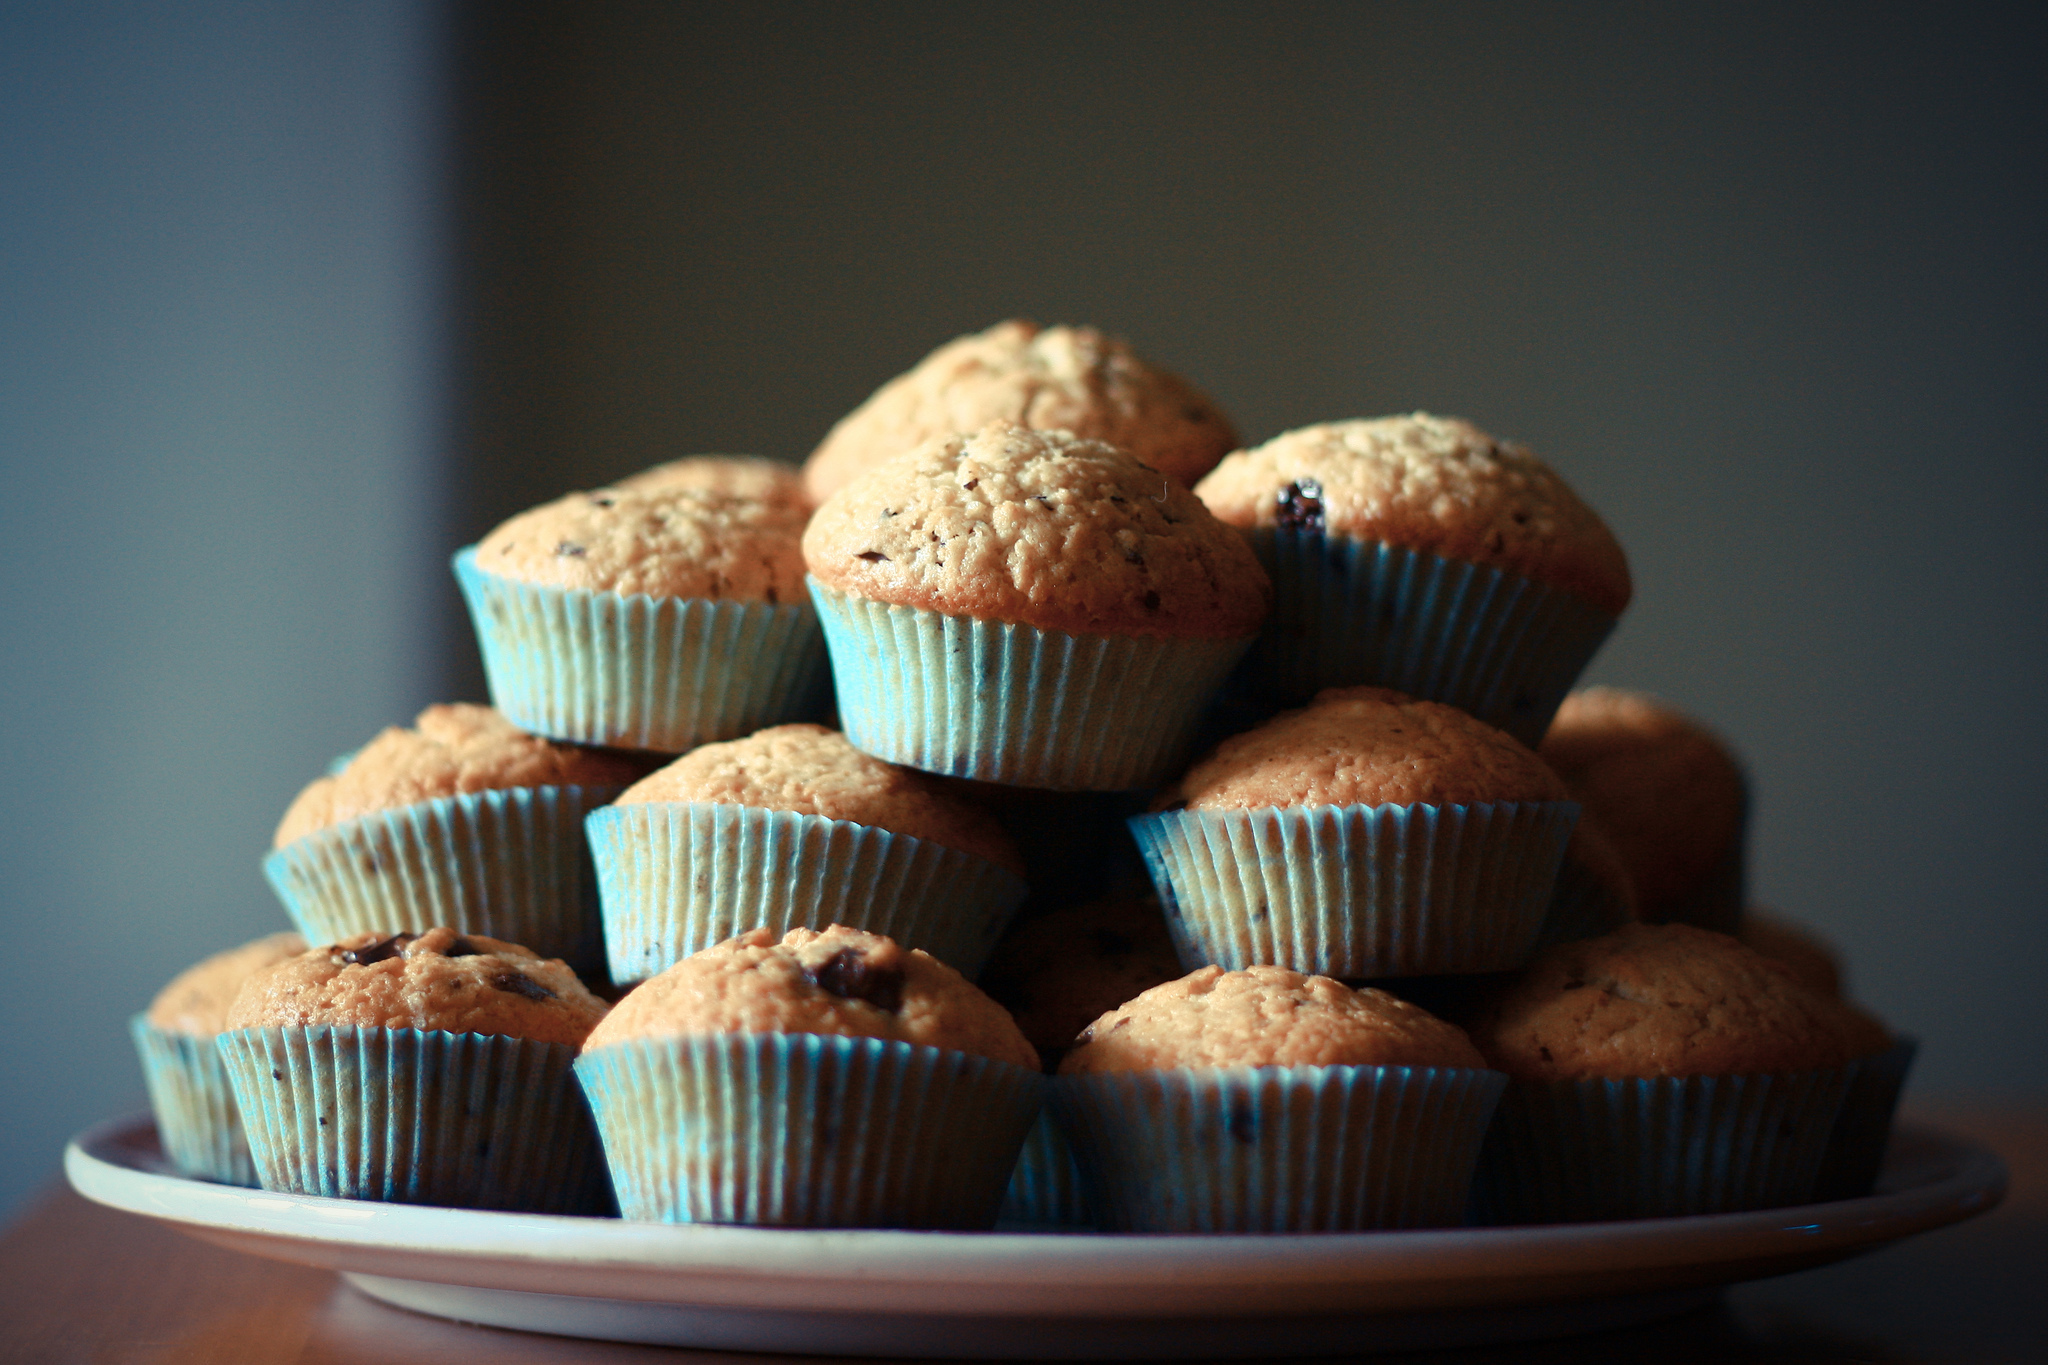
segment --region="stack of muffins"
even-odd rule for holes
[[[868,1227],[1307,1231],[1702,1214],[1868,1192],[1912,1049],[1843,999],[1829,953],[1787,926],[1744,913],[1742,772],[1713,735],[1646,696],[1571,687],[1630,599],[1627,561],[1602,521],[1529,452],[1430,414],[1307,426],[1247,450],[1209,399],[1095,331],[1008,323],[944,346],[838,423],[801,471],[759,458],[695,456],[520,514],[456,556],[494,704],[436,706],[347,756],[291,803],[263,868],[299,931],[235,949],[182,974],[134,1024],[168,1156],[195,1176],[313,1194],[674,1221]]]

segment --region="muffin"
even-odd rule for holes
[[[248,978],[235,998],[218,1043],[246,1124],[259,1183],[268,1190],[408,1203],[591,1214],[608,1207],[601,1156],[570,1070],[578,1046],[607,1010],[565,963],[498,940],[435,925],[422,933],[362,934],[282,960]]]
[[[685,959],[631,992],[587,1041],[576,1070],[595,1113],[624,1216],[649,1221],[860,1227],[985,1228],[993,1223],[1006,1179],[1042,1101],[1036,1055],[1004,1011],[951,968],[883,937],[836,925],[822,932],[797,928],[781,938],[758,928]]]
[[[1640,916],[1651,923],[1680,922],[1729,933],[1736,932],[1745,900],[1746,783],[1732,753],[1711,731],[1647,694],[1600,687],[1574,693],[1565,700],[1538,750],[1598,821],[1628,867],[1637,892]]]
[[[611,800],[645,771],[634,759],[550,742],[522,731],[487,706],[450,704],[427,707],[411,729],[387,728],[332,774],[315,779],[294,799],[281,820],[263,865],[266,877],[307,939],[317,944],[363,933],[420,932],[438,924],[524,943],[590,971],[599,968],[602,956],[598,907],[581,823],[587,812]]]
[[[1314,1231],[1445,1225],[1461,1222],[1481,1139],[1505,1078],[1491,1071],[1461,1030],[1385,993],[1265,965],[1230,972],[1211,966],[1145,992],[1090,1024],[1061,1064],[1053,1102],[1105,1226],[1131,1231]]]
[[[1777,962],[1810,991],[1835,998],[1843,996],[1843,972],[1839,956],[1828,943],[1787,920],[1750,908],[1743,915],[1735,937],[1754,951]]]
[[[1114,445],[1185,486],[1194,483],[1237,443],[1237,434],[1213,402],[1180,378],[1147,365],[1123,342],[1089,327],[1051,327],[1014,319],[943,345],[910,371],[889,382],[835,426],[804,466],[804,480],[812,498],[819,503],[874,465],[924,445],[1006,420],[1034,429],[1059,429]]]
[[[805,518],[801,504],[730,494],[658,477],[645,487],[574,493],[511,518],[454,559],[476,629],[494,704],[518,725],[561,740],[674,753],[777,723],[810,718],[823,704],[823,656],[814,612],[805,595],[799,542]]]
[[[803,536],[804,554],[830,649],[842,722],[854,745],[893,762],[959,777],[1056,790],[1126,790],[1157,784],[1176,766],[1201,709],[1254,635],[1269,600],[1265,576],[1242,538],[1207,514],[1193,495],[1134,458],[1100,442],[1000,422],[883,463],[842,488],[820,507]]]
[[[1522,448],[1496,440],[1462,420],[1418,414],[1312,425],[1227,456],[1195,489],[1218,518],[1249,533],[1275,583],[1275,611],[1246,669],[1245,684],[1281,705],[1297,704],[1326,687],[1370,683],[1455,705],[1533,746],[1559,703],[1628,603],[1632,588],[1625,556],[1606,526],[1549,467]]]
[[[157,994],[145,1013],[130,1020],[130,1030],[139,1054],[162,1148],[171,1165],[181,1173],[234,1185],[254,1186],[257,1182],[228,1076],[213,1045],[235,996],[248,976],[306,948],[298,933],[275,933],[214,955],[178,974]]]
[[[810,723],[765,729],[747,738],[702,746],[628,788],[616,803],[588,817],[612,975],[619,982],[642,980],[745,929],[823,928],[836,922],[869,930],[928,952],[964,973],[976,973],[1027,889],[1016,847],[990,814],[920,774],[857,751],[841,734]]]
[[[1633,877],[1617,847],[1594,816],[1582,809],[1567,843],[1548,909],[1536,942],[1539,949],[1554,943],[1599,936],[1640,919]]]
[[[782,461],[758,457],[726,455],[695,455],[661,463],[610,485],[613,489],[633,493],[663,493],[676,490],[712,494],[767,504],[799,518],[808,518],[812,505],[797,467]]]
[[[1226,741],[1161,796],[1154,812],[1130,820],[1185,962],[1237,968],[1261,963],[1350,979],[1504,970],[1521,966],[1533,949],[1577,810],[1555,774],[1515,739],[1453,708],[1376,687],[1324,691],[1309,705]]]
[[[1472,1024],[1472,1037],[1491,1065],[1513,1077],[1483,1158],[1481,1183],[1490,1218],[1509,1223],[1687,1215],[1770,1207],[1807,1201],[1842,1097],[1852,1048],[1852,1025],[1839,1003],[1805,989],[1788,972],[1729,937],[1689,926],[1633,924],[1606,936],[1551,947]]]

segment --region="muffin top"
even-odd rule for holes
[[[1752,908],[1746,911],[1735,936],[1746,946],[1783,966],[1803,985],[1819,994],[1835,997],[1843,996],[1843,983],[1840,959],[1833,949],[1818,937],[1787,921]]]
[[[1284,433],[1259,447],[1230,454],[1197,486],[1197,493],[1222,520],[1241,527],[1274,527],[1366,539],[1508,571],[1575,594],[1605,613],[1619,615],[1633,594],[1626,557],[1606,525],[1552,470],[1525,449],[1500,442],[1463,420],[1418,414],[1320,424]]]
[[[769,603],[803,602],[802,511],[786,504],[672,486],[634,491],[614,488],[574,493],[511,518],[484,537],[476,550],[476,567],[503,578],[543,586],[655,597]]]
[[[760,457],[728,455],[694,455],[659,464],[610,485],[613,490],[657,494],[677,490],[766,503],[805,519],[812,508],[798,468],[786,462]]]
[[[1354,990],[1333,979],[1264,965],[1231,972],[1212,965],[1148,991],[1093,1021],[1060,1065],[1061,1074],[1194,1067],[1356,1065],[1482,1067],[1486,1064],[1463,1031],[1415,1006],[1376,989]]]
[[[767,728],[742,739],[700,746],[627,789],[618,803],[677,802],[733,804],[844,820],[926,840],[985,859],[1023,875],[1023,862],[1012,840],[991,814],[916,772],[892,765],[856,749],[842,734],[819,725],[800,723]]]
[[[1180,378],[1145,364],[1123,342],[1087,327],[1042,327],[1014,319],[943,345],[906,373],[888,383],[836,424],[803,468],[811,498],[820,502],[872,465],[938,439],[974,431],[996,420],[1009,420],[1034,429],[1062,429],[1110,443],[1184,484],[1192,484],[1238,443],[1235,431],[1212,401]]]
[[[225,1028],[332,1025],[498,1035],[578,1046],[607,1010],[561,959],[542,959],[518,945],[438,926],[420,934],[362,934],[288,958],[250,977],[230,1008]]]
[[[555,743],[522,731],[490,707],[467,703],[432,705],[418,715],[413,729],[387,728],[350,758],[339,774],[317,778],[292,801],[274,834],[273,846],[279,848],[319,829],[375,812],[462,793],[549,785],[624,786],[640,776],[642,765],[622,756]]]
[[[996,946],[980,978],[984,990],[1011,1011],[1026,1038],[1046,1057],[1072,1045],[1083,1028],[1106,1011],[1183,974],[1156,896],[1133,887],[1036,916],[1013,927]]]
[[[835,924],[822,932],[796,928],[778,942],[771,930],[758,928],[692,955],[633,989],[589,1037],[585,1051],[639,1037],[746,1032],[802,1033],[879,1038],[966,1052],[1035,1070],[1039,1059],[1007,1013],[957,972],[920,950],[905,950],[890,938]]]
[[[1537,750],[1602,825],[1631,871],[1644,918],[1659,921],[1705,881],[1739,843],[1746,802],[1742,772],[1726,746],[1706,729],[1647,694],[1594,687],[1569,694]]]
[[[805,561],[819,582],[846,594],[883,602],[1075,634],[1232,638],[1253,634],[1266,615],[1272,589],[1245,538],[1215,519],[1188,490],[1114,447],[1062,431],[1037,431],[1000,421],[968,435],[945,438],[868,470],[821,504],[803,538]]]
[[[147,1012],[147,1021],[157,1029],[199,1037],[214,1036],[223,1030],[229,1009],[245,981],[256,972],[305,951],[305,941],[295,932],[275,933],[214,955],[180,972],[156,995]]]
[[[1188,809],[1239,809],[1315,805],[1447,804],[1566,800],[1565,786],[1531,751],[1510,736],[1451,707],[1378,687],[1325,689],[1307,707],[1282,713],[1252,730],[1225,740],[1161,798],[1160,806],[1184,805]]]
[[[1708,1074],[1787,1072],[1842,1065],[1851,1055],[1851,1023],[1838,1003],[1807,990],[1782,967],[1724,935],[1686,925],[1633,925],[1598,938],[1555,945],[1538,954],[1529,967],[1473,1024],[1472,1037],[1492,1065],[1518,1078],[1543,1081],[1614,1077],[1677,1077]]]

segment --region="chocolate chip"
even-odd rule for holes
[[[444,951],[444,955],[450,957],[457,957],[479,955],[485,952],[465,937],[456,937]]]
[[[1545,1062],[1553,1062],[1554,1058],[1550,1050],[1545,1046],[1539,1046],[1539,1053]]]
[[[856,557],[862,560],[870,562],[891,562],[890,557],[879,551],[871,550],[859,553]]]
[[[1141,600],[1144,607],[1150,611],[1156,611],[1160,609],[1162,599],[1156,590],[1148,590]]]
[[[359,948],[343,950],[342,957],[344,963],[359,965],[369,965],[402,956],[405,945],[418,936],[410,933],[399,933],[380,941]]]
[[[556,998],[556,992],[518,971],[506,971],[494,975],[489,983],[498,990],[519,995],[536,1001]]]
[[[974,478],[961,485],[964,490],[971,491],[978,487],[978,478]]]
[[[555,546],[554,553],[558,556],[580,557],[585,555],[586,551],[585,547],[570,541],[562,540]]]
[[[807,975],[813,984],[837,997],[861,1000],[889,1012],[896,1012],[902,1004],[903,973],[897,968],[877,967],[858,949],[848,948],[839,951],[817,968],[807,970]]]
[[[611,497],[594,495],[590,498],[590,502],[597,507],[608,508],[614,505],[615,500]]]
[[[1323,488],[1319,481],[1311,478],[1303,478],[1291,482],[1280,490],[1277,496],[1276,526],[1281,529],[1319,535],[1325,532],[1325,508],[1322,500]]]

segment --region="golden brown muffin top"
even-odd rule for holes
[[[1805,989],[1784,968],[1727,936],[1683,924],[1633,925],[1602,937],[1555,945],[1541,952],[1521,977],[1473,1023],[1472,1036],[1491,1065],[1518,1078],[1544,1081],[1615,1077],[1654,1077],[1799,1071],[1841,1065],[1849,1059],[1848,1024],[1838,1003]]]
[[[147,1021],[157,1029],[199,1037],[214,1036],[223,1030],[230,1007],[245,981],[254,973],[306,950],[305,942],[297,932],[277,932],[209,957],[178,974],[156,995],[147,1012]]]
[[[489,790],[556,785],[623,786],[637,779],[643,768],[623,756],[548,741],[519,729],[490,707],[467,703],[431,705],[420,713],[412,729],[389,727],[353,755],[339,774],[318,778],[293,799],[274,834],[273,846],[279,848],[319,829],[372,813],[443,797]]]
[[[798,723],[768,728],[742,739],[700,746],[628,788],[617,800],[620,805],[657,802],[733,804],[844,820],[930,841],[989,861],[1023,875],[1023,863],[1013,841],[991,814],[918,773],[892,765],[856,749],[841,733],[816,724]]]
[[[1124,342],[1087,327],[1041,327],[1013,319],[946,344],[882,388],[836,424],[805,465],[804,478],[813,500],[820,503],[869,467],[935,440],[973,431],[1006,419],[1034,429],[1062,429],[1117,446],[1182,484],[1190,485],[1238,443],[1235,430],[1211,400],[1180,378],[1145,364]]]
[[[1148,991],[1093,1021],[1060,1065],[1060,1074],[1195,1067],[1351,1065],[1482,1067],[1486,1064],[1463,1031],[1416,1006],[1373,988],[1355,990],[1333,979],[1264,965],[1231,972],[1212,965]]]
[[[1790,922],[1751,908],[1745,912],[1735,936],[1748,947],[1782,965],[1803,985],[1819,994],[1840,998],[1844,994],[1840,959],[1832,947],[1817,936]]]
[[[1011,1011],[1024,1035],[1045,1055],[1071,1046],[1082,1029],[1104,1012],[1183,974],[1156,895],[1133,888],[1052,910],[1014,926],[997,945],[979,979],[985,991]]]
[[[1320,424],[1286,432],[1259,447],[1230,453],[1197,487],[1197,493],[1222,520],[1237,526],[1324,531],[1506,570],[1578,595],[1600,610],[1616,616],[1626,607],[1633,591],[1625,555],[1604,522],[1548,466],[1521,447],[1497,441],[1465,421],[1418,412],[1411,415]]]
[[[542,959],[518,945],[438,926],[420,934],[361,934],[288,958],[250,977],[236,998],[225,1025],[227,1029],[331,1025],[497,1035],[579,1046],[607,1008],[560,959]]]
[[[659,494],[677,490],[766,503],[799,517],[808,518],[812,505],[797,467],[787,462],[760,457],[729,455],[693,455],[658,464],[612,484],[610,488],[629,492]]]
[[[1000,421],[967,435],[937,441],[866,471],[821,504],[803,537],[804,556],[812,575],[832,590],[871,600],[1079,635],[1246,636],[1256,632],[1270,605],[1271,586],[1245,538],[1215,519],[1188,490],[1114,447],[1062,431],[1037,431]]]
[[[1726,746],[1713,733],[1648,694],[1601,687],[1574,692],[1566,698],[1537,750],[1601,824],[1632,872],[1644,918],[1659,919],[1713,873],[1740,838],[1746,798],[1742,773]]]
[[[1554,773],[1513,737],[1446,705],[1411,698],[1389,689],[1363,686],[1323,690],[1307,707],[1282,713],[1252,730],[1228,739],[1198,763],[1160,801],[1161,806],[1183,803],[1187,809],[1253,809],[1278,806],[1416,804],[1443,805],[1503,801],[1566,800],[1567,792]]]
[[[559,588],[667,598],[782,604],[804,601],[801,537],[804,519],[799,509],[771,502],[670,486],[657,490],[632,491],[614,488],[574,493],[511,518],[479,541],[475,562],[480,570],[514,581]]]
[[[878,1038],[966,1052],[1036,1070],[1039,1059],[1005,1010],[952,969],[920,950],[905,950],[892,939],[835,924],[822,932],[797,928],[778,941],[769,929],[755,929],[686,958],[630,991],[584,1045],[587,1051],[636,1038],[747,1032],[801,1033]]]

